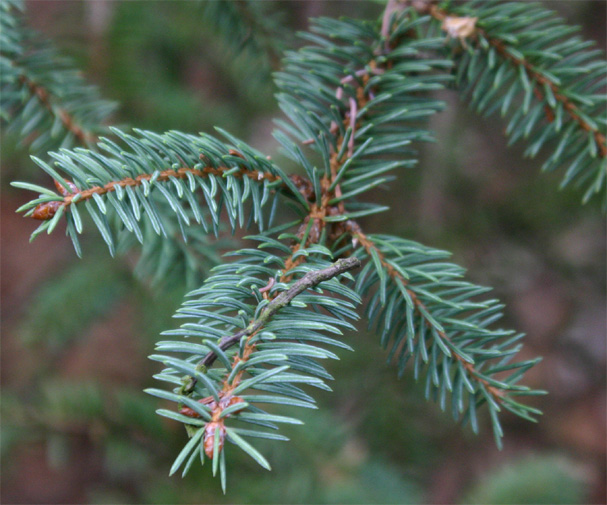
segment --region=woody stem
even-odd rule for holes
[[[268,303],[257,319],[253,320],[246,328],[230,336],[222,338],[218,344],[219,348],[224,351],[229,348],[239,343],[242,337],[247,337],[252,335],[258,331],[280,310],[287,305],[297,296],[306,290],[345,272],[359,267],[361,263],[359,259],[355,257],[351,257],[341,259],[325,269],[310,271],[297,281],[287,290],[281,293]],[[198,366],[210,367],[217,358],[216,352],[210,352],[199,362]],[[192,391],[196,383],[196,379],[192,377],[184,392],[186,394]]]

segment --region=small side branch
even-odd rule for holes
[[[487,37],[490,43],[504,59],[511,61],[516,66],[522,66],[532,82],[536,82],[539,86],[548,86],[551,90],[556,101],[560,102],[569,115],[583,130],[591,133],[593,137],[598,150],[599,155],[604,158],[607,157],[607,140],[605,135],[585,121],[580,114],[578,108],[568,97],[564,95],[556,84],[536,70],[528,61],[517,58],[507,51],[505,46],[501,41]],[[543,93],[540,87],[534,88],[534,90],[539,99],[543,100]],[[554,115],[550,110],[550,114],[546,113],[548,122],[553,121]]]
[[[297,296],[306,290],[315,286],[322,282],[359,267],[361,263],[357,257],[342,258],[326,269],[313,271],[309,272],[296,282],[287,290],[281,293],[268,303],[268,304],[262,311],[258,319],[253,321],[244,329],[230,336],[222,338],[218,345],[221,350],[225,350],[239,343],[242,337],[250,337],[260,330],[277,312],[287,305]],[[199,366],[210,367],[217,358],[215,352],[209,352],[204,359],[200,361]],[[196,380],[192,378],[185,392],[190,392],[193,388]]]
[[[548,87],[552,93],[556,101],[561,103],[564,109],[572,120],[578,124],[583,130],[592,134],[599,154],[603,158],[607,157],[607,140],[604,134],[597,128],[588,123],[582,116],[581,112],[574,102],[564,94],[560,87],[556,84],[526,59],[517,57],[510,52],[504,42],[491,36],[484,30],[475,26],[477,18],[461,18],[449,15],[447,11],[435,5],[428,1],[429,8],[425,10],[437,20],[443,22],[443,29],[453,36],[445,25],[447,20],[460,21],[460,30],[470,30],[466,32],[462,31],[457,36],[465,47],[465,38],[477,33],[482,35],[503,59],[510,62],[516,67],[521,67],[529,79],[534,85],[534,93],[541,102],[544,97],[543,86]],[[554,115],[550,107],[546,105],[546,117],[549,123],[553,121]],[[460,20],[475,20],[472,24],[463,25]]]
[[[389,276],[394,279],[398,278],[407,291],[412,300],[416,310],[422,317],[425,321],[424,313],[430,312],[414,291],[409,286],[409,282],[391,265],[386,260],[384,255],[372,240],[366,235],[363,232],[359,225],[353,221],[347,221],[347,227],[349,232],[355,242],[360,244],[371,257],[373,252],[378,258],[381,264],[386,270]],[[465,358],[452,349],[452,355],[474,379],[484,386],[488,392],[498,404],[502,404],[505,392],[501,389],[491,384],[485,379],[482,376],[472,363],[468,362]],[[443,341],[451,342],[451,338],[442,330],[437,330],[437,333]]]
[[[51,219],[55,214],[59,206],[69,207],[71,205],[92,198],[94,194],[101,195],[111,192],[116,191],[116,187],[129,187],[141,186],[144,181],[149,181],[153,180],[161,182],[169,181],[171,177],[179,179],[185,179],[189,173],[197,177],[206,177],[211,174],[222,178],[223,174],[232,168],[228,167],[221,167],[215,168],[208,166],[201,169],[183,167],[176,170],[171,169],[151,174],[142,174],[134,178],[127,178],[120,180],[110,182],[103,186],[95,186],[85,190],[78,191],[74,184],[68,182],[70,186],[71,193],[66,193],[62,191],[64,198],[62,202],[48,202],[40,204],[36,207],[32,216],[34,219],[45,220]],[[248,177],[253,180],[259,181],[265,179],[271,182],[281,181],[280,177],[267,172],[253,171],[243,169],[230,175],[237,177]]]
[[[67,131],[71,132],[81,145],[86,146],[97,141],[97,137],[91,133],[84,130],[77,122],[73,116],[68,113],[65,109],[55,107],[51,104],[49,92],[44,87],[22,74],[19,79],[22,84],[26,86],[31,94],[37,97],[40,103],[53,115],[57,116]]]

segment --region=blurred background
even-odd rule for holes
[[[48,185],[48,181],[22,151],[6,139],[2,145],[1,255],[2,325],[2,503],[393,503],[572,504],[605,503],[606,445],[606,396],[605,221],[596,203],[581,207],[575,190],[557,191],[562,174],[539,174],[541,160],[523,160],[521,146],[508,147],[498,119],[480,119],[468,111],[453,91],[438,93],[450,106],[430,121],[439,142],[420,146],[420,164],[372,196],[392,206],[392,211],[365,221],[365,229],[398,234],[454,253],[454,261],[468,268],[471,281],[491,286],[507,306],[505,324],[528,333],[522,359],[543,355],[544,361],[527,374],[527,384],[551,393],[534,401],[545,413],[538,425],[504,414],[505,449],[498,452],[486,418],[478,437],[457,425],[435,405],[427,402],[410,374],[398,381],[376,339],[363,328],[346,339],[356,349],[328,367],[334,376],[333,393],[315,392],[320,408],[305,415],[305,425],[283,430],[292,442],[259,444],[274,469],[267,473],[238,450],[228,460],[228,493],[225,497],[209,468],[193,468],[185,479],[168,477],[168,469],[187,437],[180,426],[154,414],[158,402],[141,391],[152,384],[157,365],[147,359],[161,331],[176,325],[170,318],[187,289],[180,278],[153,289],[147,279],[132,276],[133,256],[112,260],[100,238],[91,232],[83,242],[84,259],[78,260],[68,239],[58,233],[27,242],[36,224],[14,213],[30,196],[8,185],[14,179]],[[162,131],[211,132],[216,124],[276,158],[277,143],[271,138],[272,118],[279,116],[269,75],[277,56],[260,61],[251,52],[240,55],[207,23],[199,2],[175,1],[135,2],[96,0],[83,1],[26,1],[30,24],[49,37],[102,89],[102,95],[121,103],[112,123]],[[375,18],[383,7],[375,2],[273,1],[268,10],[280,15],[285,47],[298,47],[294,31],[306,29],[308,17],[321,15]],[[605,48],[606,2],[561,0],[547,3]]]

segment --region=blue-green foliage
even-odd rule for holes
[[[23,3],[17,0],[2,0],[0,7],[0,118],[8,124],[7,133],[14,132],[21,143],[30,144],[31,152],[43,152],[60,146],[67,147],[84,142],[92,144],[97,134],[106,131],[102,125],[116,107],[114,103],[101,98],[96,87],[87,84],[70,60],[59,54],[49,43],[36,33],[23,26]],[[80,139],[74,134],[79,131]]]
[[[349,20],[317,19],[307,36],[318,46],[305,47],[296,53],[288,53],[285,70],[276,77],[283,93],[279,97],[282,108],[295,124],[295,128],[283,123],[283,128],[299,141],[314,139],[310,146],[321,155],[324,170],[318,170],[305,160],[302,150],[279,132],[277,137],[293,158],[303,163],[311,180],[318,179],[320,174],[330,175],[330,152],[345,153],[351,132],[342,123],[349,98],[357,99],[356,90],[363,77],[358,72],[361,68],[371,75],[364,89],[370,94],[367,104],[357,112],[357,117],[365,126],[354,131],[354,151],[339,168],[338,179],[341,183],[347,210],[352,208],[353,197],[387,180],[384,173],[401,166],[409,166],[414,162],[409,144],[415,140],[428,140],[431,135],[416,124],[419,119],[440,110],[442,104],[419,93],[440,87],[446,76],[436,73],[436,69],[450,68],[449,61],[421,57],[419,52],[437,50],[442,39],[406,39],[393,47],[390,43],[411,30],[423,30],[428,21],[426,17],[415,20],[405,15],[396,26],[388,42],[382,39],[375,25]],[[364,296],[375,283],[380,285],[367,306],[367,313],[380,332],[382,345],[387,348],[392,338],[390,358],[398,352],[399,374],[403,373],[409,357],[413,356],[416,378],[422,365],[428,366],[427,395],[439,400],[444,409],[448,393],[452,393],[453,417],[471,422],[473,429],[477,431],[476,406],[488,401],[498,445],[502,434],[497,414],[504,407],[528,419],[538,411],[513,401],[511,395],[535,393],[515,385],[523,372],[535,364],[535,360],[514,365],[506,364],[521,347],[516,345],[523,335],[510,330],[492,330],[487,327],[501,316],[501,305],[495,300],[476,302],[469,299],[487,290],[461,280],[464,269],[438,261],[448,254],[393,237],[373,236],[377,249],[369,252],[360,247],[356,254],[368,261],[357,281],[357,290]],[[379,205],[360,212],[327,217],[326,221],[343,220],[383,209]],[[402,278],[391,276],[376,252],[385,255],[389,264]],[[502,400],[487,392],[487,384],[507,393]],[[497,380],[493,375],[504,370],[514,370],[507,381]],[[326,126],[332,122],[339,125],[338,133],[328,132]],[[473,364],[477,374],[472,374],[464,366],[465,362]],[[343,88],[343,99],[335,96],[335,88]],[[410,293],[415,293],[423,304],[415,304]],[[405,289],[402,279],[410,279],[411,287]],[[354,45],[347,42],[353,38],[362,43]]]
[[[423,246],[413,241],[385,235],[373,235],[368,238],[378,247],[369,253],[363,250],[356,252],[361,258],[369,260],[357,278],[356,290],[362,296],[370,296],[366,311],[370,326],[380,333],[382,347],[389,349],[388,362],[395,358],[398,364],[399,377],[405,372],[406,366],[411,360],[416,380],[420,378],[425,368],[426,397],[439,402],[442,410],[446,409],[449,395],[453,419],[470,423],[473,430],[478,431],[476,407],[488,403],[497,444],[501,445],[500,439],[503,435],[498,416],[502,407],[529,420],[540,413],[537,409],[518,403],[513,397],[519,395],[534,395],[543,393],[516,384],[525,372],[537,363],[539,359],[510,363],[522,346],[520,342],[524,334],[495,327],[495,323],[501,318],[503,305],[497,300],[481,298],[491,289],[472,284],[463,279],[465,269],[445,261],[451,253]],[[496,398],[488,387],[496,388],[502,395]]]
[[[333,278],[298,296],[252,335],[243,335],[238,345],[222,351],[218,346],[221,340],[243,330],[258,318],[269,302],[259,291],[271,277],[277,281],[268,293],[271,298],[286,290],[309,271],[322,269],[330,265],[331,252],[319,245],[297,251],[294,258],[305,256],[306,262],[287,271],[291,280],[280,282],[286,265],[280,256],[290,250],[288,246],[262,236],[250,238],[261,242],[258,249],[246,249],[230,254],[239,258],[235,261],[217,266],[200,288],[189,293],[175,317],[188,319],[179,329],[166,331],[164,335],[180,339],[158,342],[156,350],[176,354],[180,357],[154,354],[151,359],[162,362],[167,367],[155,378],[173,385],[173,391],[150,389],[148,393],[190,408],[199,414],[199,420],[166,409],[158,410],[159,414],[195,427],[190,442],[178,457],[172,473],[187,459],[183,474],[199,456],[204,464],[205,456],[202,435],[205,425],[212,420],[212,408],[196,401],[212,397],[217,403],[236,397],[243,401],[223,409],[222,416],[227,421],[226,438],[247,452],[264,467],[270,469],[267,460],[241,437],[256,437],[285,440],[283,436],[266,431],[239,428],[241,422],[276,430],[279,423],[300,424],[299,419],[275,415],[258,405],[274,404],[315,409],[313,398],[300,387],[306,385],[330,391],[325,382],[333,378],[317,360],[338,359],[337,355],[324,347],[350,348],[346,344],[326,334],[341,335],[343,329],[355,329],[346,319],[358,319],[354,306],[361,301],[356,293]],[[207,369],[198,365],[208,353],[216,353],[218,366]],[[224,451],[215,451],[213,458],[214,474],[219,467],[225,483],[225,466],[218,460],[224,457]],[[197,381],[191,393],[185,389],[193,377]],[[242,360],[234,360],[248,349],[254,349]]]
[[[527,143],[526,156],[535,157],[545,145],[552,152],[541,168],[546,172],[562,168],[565,172],[561,187],[571,184],[584,190],[584,202],[596,194],[605,202],[607,167],[605,136],[607,132],[607,66],[604,59],[604,51],[577,35],[579,28],[567,25],[551,11],[536,3],[521,2],[501,3],[476,0],[462,4],[455,4],[447,10],[461,16],[478,16],[476,40],[471,41],[456,59],[458,85],[464,97],[476,111],[486,116],[499,112],[508,121],[506,131],[511,144],[523,138]]]
[[[347,213],[325,218],[327,222],[343,221],[386,210],[385,206],[357,201],[356,197],[377,186],[392,180],[391,171],[416,165],[412,142],[432,140],[432,134],[423,127],[423,120],[444,108],[444,103],[429,96],[429,92],[440,88],[451,78],[443,72],[451,67],[451,61],[423,54],[442,47],[440,38],[417,40],[405,37],[406,33],[428,19],[414,21],[407,15],[397,18],[389,40],[383,38],[376,23],[347,19],[322,18],[313,20],[309,33],[300,34],[302,38],[313,43],[295,52],[286,52],[283,71],[277,73],[275,79],[281,93],[277,96],[280,107],[293,124],[278,120],[280,130],[274,134],[290,158],[302,165],[308,177],[319,187],[321,176],[330,176],[331,152],[336,153],[338,159],[343,160],[331,189],[339,184],[343,193],[329,203],[346,202]],[[356,110],[355,128],[344,124],[345,113],[350,113],[351,100],[357,101],[356,90],[363,84],[366,104]],[[303,141],[310,143],[310,148],[321,157],[319,169],[299,145]],[[363,74],[368,74],[368,81],[364,81]]]
[[[152,389],[147,392],[177,404],[177,410],[160,409],[158,413],[186,425],[190,438],[170,471],[186,473],[195,460],[212,451],[213,474],[219,472],[225,489],[225,451],[219,446],[224,422],[226,440],[238,446],[266,469],[269,462],[245,438],[285,439],[271,431],[280,423],[299,423],[299,419],[276,414],[258,405],[270,404],[314,408],[314,401],[304,387],[327,389],[331,376],[317,361],[338,356],[325,347],[349,348],[338,336],[357,318],[354,307],[365,296],[367,315],[401,374],[410,361],[417,379],[426,371],[426,394],[446,409],[449,396],[453,417],[477,427],[476,407],[487,402],[498,446],[502,435],[498,414],[504,408],[530,421],[539,411],[514,401],[516,396],[541,394],[517,383],[536,360],[513,363],[522,334],[494,326],[503,313],[499,301],[482,297],[488,290],[463,280],[464,269],[445,261],[449,254],[396,237],[365,234],[353,219],[386,210],[386,206],[358,200],[362,194],[395,178],[392,172],[415,164],[412,142],[432,140],[422,121],[444,106],[429,94],[450,82],[453,64],[458,86],[482,113],[513,111],[508,130],[512,138],[529,137],[529,154],[534,156],[546,140],[561,139],[547,166],[548,170],[569,162],[565,181],[587,186],[587,196],[604,188],[605,169],[592,132],[587,132],[564,109],[564,103],[574,103],[580,120],[601,132],[605,125],[604,100],[597,91],[604,85],[604,70],[576,37],[546,50],[569,32],[536,6],[471,2],[452,11],[461,16],[479,16],[478,30],[461,49],[444,58],[445,37],[431,18],[398,8],[388,23],[327,19],[314,20],[310,32],[301,36],[312,44],[287,54],[283,70],[275,75],[279,103],[290,122],[280,121],[275,137],[308,177],[298,182],[259,152],[220,130],[227,143],[210,136],[172,131],[164,134],[135,130],[134,136],[113,128],[118,141],[102,138],[95,148],[51,151],[52,165],[36,157],[35,162],[61,186],[73,181],[66,196],[34,184],[14,183],[41,195],[20,209],[30,216],[37,206],[57,202],[57,212],[33,233],[51,232],[63,218],[78,253],[85,209],[112,252],[137,240],[143,244],[142,269],[160,280],[184,269],[187,275],[200,275],[216,259],[222,215],[226,215],[231,231],[256,223],[258,247],[238,251],[236,260],[217,266],[201,287],[191,292],[175,317],[187,319],[178,329],[167,331],[152,358],[166,367],[156,378],[169,384],[170,390]],[[261,321],[273,296],[286,290],[307,272],[326,267],[331,260],[355,253],[365,264],[356,281],[334,278],[299,296],[264,322],[261,329],[247,333],[254,321]],[[549,83],[538,101],[532,75],[540,75],[562,91],[564,99],[557,97]],[[280,193],[289,198],[298,218],[289,224],[280,213]],[[235,6],[223,3],[207,7],[220,13]],[[547,106],[555,120],[540,127]],[[8,32],[9,50],[20,40]],[[235,334],[239,344],[223,346]],[[260,289],[268,284],[269,293],[264,297]],[[503,41],[498,51],[493,39]]]
[[[64,215],[67,221],[67,231],[79,252],[78,235],[84,230],[79,208],[83,207],[90,216],[113,254],[115,250],[114,230],[128,230],[142,243],[144,235],[140,224],[143,219],[157,234],[169,239],[177,233],[187,241],[185,228],[195,221],[206,231],[218,232],[221,210],[225,206],[232,229],[246,224],[249,217],[245,212],[244,202],[249,198],[253,203],[250,217],[263,230],[264,223],[261,208],[268,200],[280,182],[241,176],[242,170],[284,177],[280,169],[249,147],[233,139],[243,158],[230,153],[230,146],[208,135],[191,135],[178,132],[170,132],[163,135],[136,130],[136,135],[127,134],[112,128],[113,133],[122,140],[130,150],[104,137],[98,145],[102,154],[80,148],[48,153],[55,160],[54,167],[35,157],[34,161],[56,181],[62,185],[66,175],[75,185],[78,193],[65,213],[57,212],[53,218],[42,223],[33,236],[45,230],[51,232]],[[58,193],[28,184],[13,183],[13,185],[41,192],[41,197],[18,209],[31,214],[38,204],[53,201],[62,201],[63,197]],[[78,202],[80,193],[119,181],[134,180],[139,176],[144,176],[137,185],[114,185],[112,190],[94,193],[91,198]],[[164,171],[190,168],[182,178],[172,174],[165,180],[158,181]],[[194,194],[197,190],[203,194],[211,222]],[[208,168],[225,170],[222,175],[211,173],[197,175],[196,171]],[[167,218],[175,223],[172,228],[165,224]],[[159,202],[164,202],[169,205],[161,209]]]

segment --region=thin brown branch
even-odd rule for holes
[[[298,280],[287,290],[282,292],[272,299],[262,311],[258,318],[254,320],[244,329],[228,337],[222,338],[218,344],[219,348],[224,351],[237,344],[245,336],[250,336],[257,332],[281,309],[289,304],[293,299],[304,291],[345,272],[360,267],[360,260],[354,257],[350,257],[339,260],[329,267],[321,270],[311,271]],[[210,351],[199,364],[199,366],[209,367],[214,363],[217,358],[216,353]]]
[[[60,206],[68,207],[72,204],[92,198],[94,194],[102,195],[111,192],[116,191],[116,187],[122,187],[120,188],[141,186],[144,181],[149,181],[153,179],[162,182],[166,182],[172,177],[180,179],[185,179],[189,173],[198,177],[205,177],[209,175],[222,176],[227,171],[233,169],[229,167],[220,167],[216,168],[208,166],[201,169],[196,169],[187,167],[183,167],[176,170],[172,169],[163,171],[155,177],[155,174],[142,174],[134,178],[127,178],[117,181],[113,181],[103,186],[97,186],[81,191],[74,191],[68,194],[63,193],[64,197],[63,202],[49,202],[38,205],[35,209],[32,215],[33,219],[47,220],[52,218]],[[241,178],[245,176],[257,181],[265,179],[271,182],[281,181],[280,177],[267,172],[253,171],[243,169],[230,175]]]
[[[409,282],[386,260],[384,255],[371,239],[365,235],[359,225],[352,221],[348,221],[348,230],[352,237],[362,246],[370,257],[372,250],[379,259],[381,264],[386,270],[389,276],[393,279],[398,279],[406,289],[414,304],[416,310],[424,320],[423,312],[430,312],[414,291],[408,286]],[[498,404],[503,401],[504,391],[490,384],[476,369],[473,364],[469,362],[451,348],[451,354],[475,380],[482,384]],[[448,342],[452,341],[445,332],[435,328],[440,338]]]
[[[483,29],[476,27],[475,33],[482,34],[501,57],[518,67],[522,67],[530,80],[534,86],[534,93],[541,102],[544,97],[543,86],[549,87],[556,101],[560,103],[573,121],[574,121],[585,131],[592,133],[596,146],[601,157],[607,157],[607,140],[604,134],[597,129],[593,127],[581,117],[579,108],[575,105],[571,99],[567,97],[555,83],[544,75],[528,61],[517,57],[510,53],[503,41],[490,36]],[[436,19],[442,22],[450,16],[447,11],[432,4],[428,12]],[[546,117],[549,123],[554,119],[554,114],[548,105],[546,108]]]
[[[24,75],[20,75],[19,79],[29,90],[32,95],[36,96],[40,103],[53,115],[58,116],[65,129],[72,133],[81,144],[85,146],[95,142],[98,140],[97,136],[87,131],[81,126],[78,123],[73,116],[64,109],[59,107],[54,107],[51,102],[51,97],[49,92],[41,85],[35,82]]]

